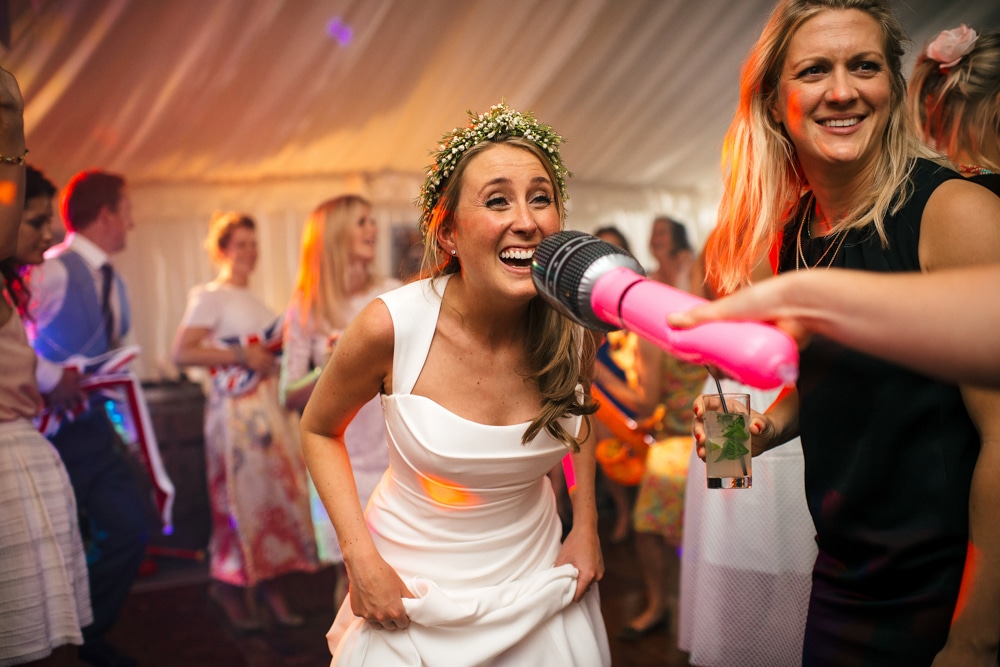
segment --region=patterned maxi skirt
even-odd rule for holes
[[[260,582],[290,572],[312,572],[318,569],[317,552],[309,505],[306,471],[293,416],[279,405],[276,378],[266,378],[249,392],[233,397],[214,390],[207,407],[205,425],[206,467],[212,516],[212,533],[209,548],[211,559],[211,576],[216,580],[239,586],[253,586]]]

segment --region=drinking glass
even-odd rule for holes
[[[750,432],[750,395],[745,393],[716,393],[702,395],[705,408],[704,418],[707,485],[708,489],[739,489],[752,488],[752,479]]]

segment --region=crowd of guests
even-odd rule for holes
[[[249,287],[259,253],[255,220],[239,211],[216,214],[205,243],[218,275],[192,290],[172,348],[177,366],[206,368],[205,453],[211,515],[210,594],[237,633],[261,632],[263,605],[278,625],[303,625],[281,587],[284,575],[336,567],[328,640],[335,664],[538,664],[609,665],[612,659],[597,588],[605,570],[598,532],[599,494],[613,499],[612,542],[632,537],[643,585],[643,607],[622,623],[621,641],[636,641],[668,625],[664,562],[675,553],[681,561],[679,641],[694,665],[996,665],[1000,636],[1000,535],[997,524],[1000,416],[995,374],[974,361],[911,360],[912,309],[890,313],[896,328],[867,326],[845,295],[862,293],[870,274],[928,273],[924,281],[1000,260],[1000,32],[946,29],[921,50],[908,83],[902,65],[905,35],[886,0],[779,0],[742,68],[739,103],[724,145],[725,186],[716,226],[698,257],[681,222],[660,216],[650,226],[651,279],[718,301],[671,320],[676,327],[724,317],[751,317],[785,326],[803,340],[799,382],[779,393],[755,392],[751,423],[755,488],[739,492],[706,490],[702,394],[721,389],[708,369],[681,362],[650,342],[615,331],[603,339],[563,317],[535,294],[530,257],[541,240],[565,227],[568,172],[559,152],[561,137],[530,114],[499,104],[445,137],[419,197],[422,273],[405,284],[374,271],[377,228],[369,200],[351,193],[319,204],[304,225],[298,278],[285,313],[274,312]],[[6,299],[0,300],[0,558],[0,664],[72,664],[73,646],[89,665],[136,665],[106,640],[144,557],[149,530],[146,505],[100,393],[90,390],[80,361],[119,351],[132,326],[126,285],[112,265],[134,225],[126,180],[118,174],[89,169],[71,178],[57,200],[68,237],[50,249],[57,187],[26,161],[21,98],[15,78],[0,69],[0,177],[14,194],[0,196],[0,262]],[[598,440],[612,438],[623,424],[600,424],[591,382],[644,437],[642,474],[625,483],[597,462]],[[564,526],[552,487],[553,470],[567,470],[570,512]],[[59,418],[44,438],[33,422],[43,407]],[[623,232],[606,226],[601,236],[628,250]]]

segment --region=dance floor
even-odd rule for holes
[[[206,563],[172,558],[157,558],[157,573],[139,578],[109,639],[122,651],[136,658],[141,667],[299,667],[327,666],[330,659],[324,636],[332,620],[333,575],[329,568],[314,575],[294,575],[285,579],[292,607],[306,616],[305,627],[289,629],[270,626],[260,634],[241,636],[230,630],[221,613],[207,595],[208,577]],[[614,667],[685,667],[689,665],[686,655],[676,648],[678,564],[674,559],[668,566],[668,592],[670,603],[670,622],[662,629],[630,644],[615,639],[626,620],[638,612],[643,602],[641,581],[631,539],[617,545],[605,544],[606,576],[600,585],[604,615],[610,639]],[[602,514],[601,527],[609,523]]]

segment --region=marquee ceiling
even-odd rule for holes
[[[424,171],[430,150],[445,131],[465,122],[465,110],[483,110],[504,97],[513,106],[530,110],[566,137],[564,157],[577,182],[653,187],[679,191],[714,189],[718,181],[718,153],[736,100],[738,68],[773,2],[768,0],[9,0],[11,46],[0,50],[3,66],[18,76],[25,99],[30,158],[61,183],[77,169],[96,166],[122,172],[135,183],[247,183],[340,174]],[[1000,0],[896,0],[896,9],[917,47],[937,31],[965,21],[979,27],[1000,25]]]

